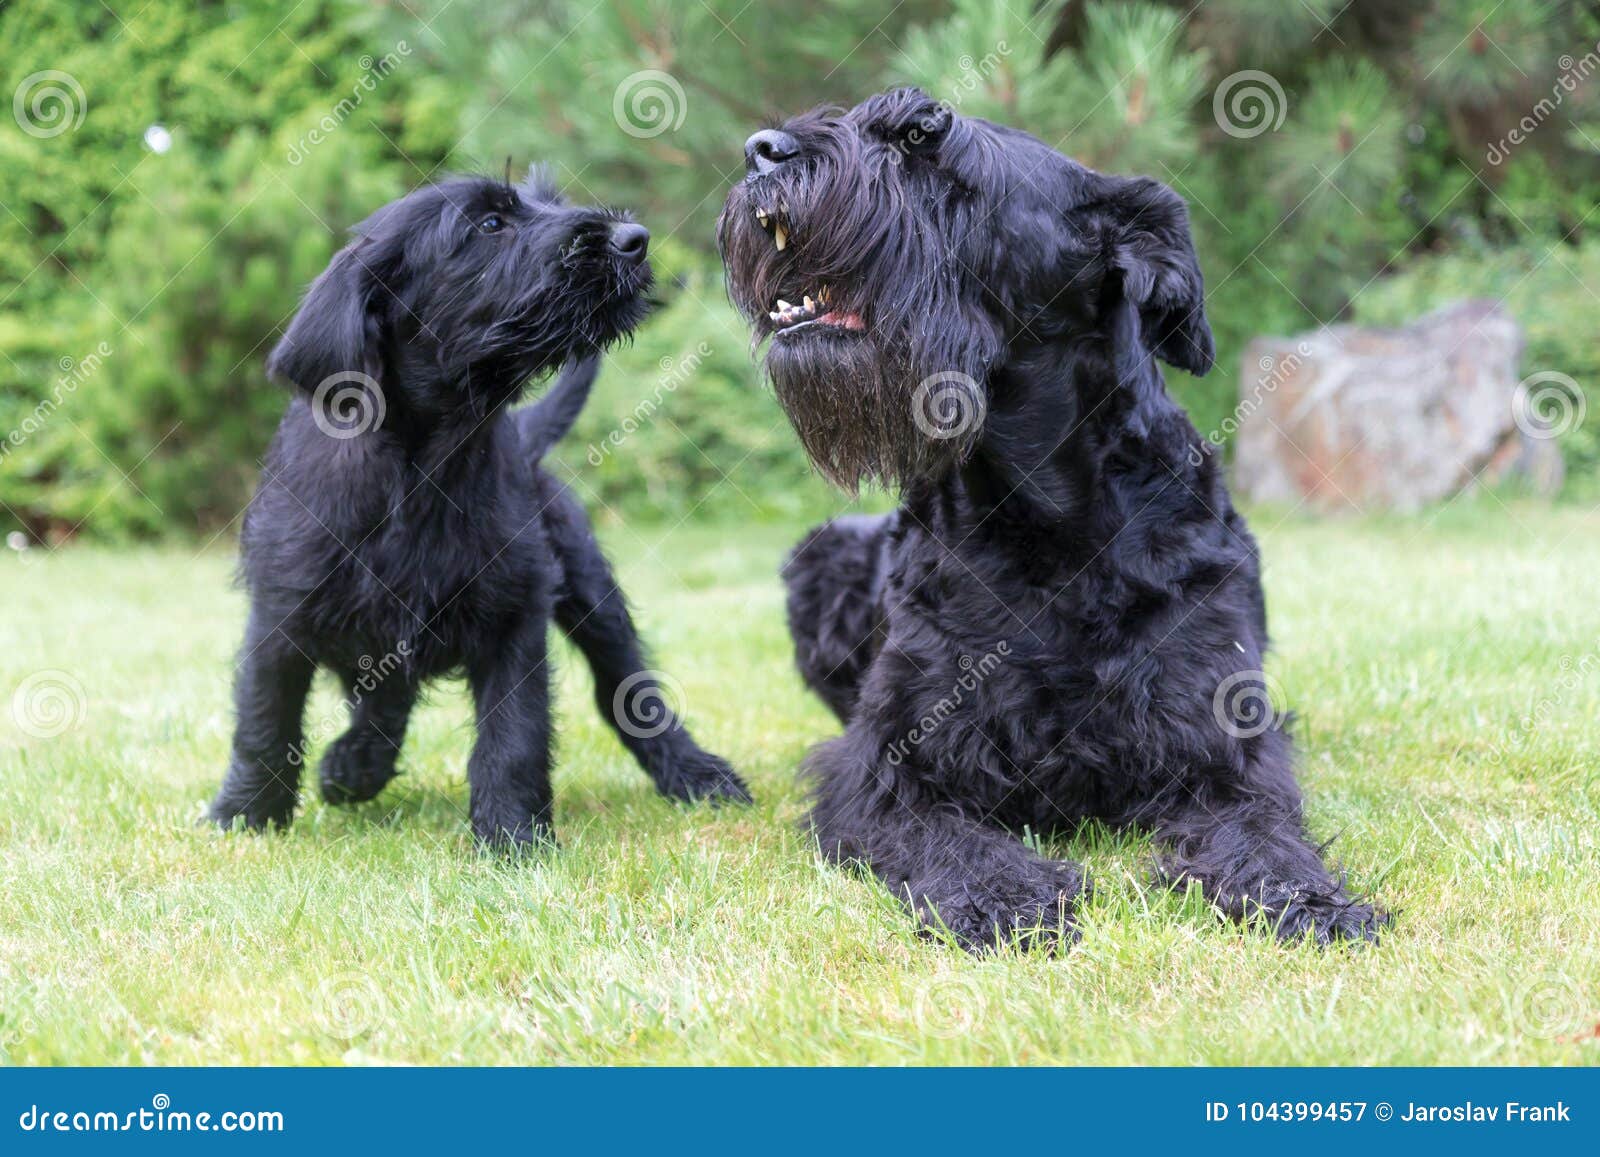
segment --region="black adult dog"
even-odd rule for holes
[[[663,794],[677,798],[749,798],[727,763],[701,750],[666,708],[618,588],[580,506],[537,462],[578,415],[597,370],[599,350],[626,335],[647,311],[648,232],[621,214],[566,203],[533,174],[524,186],[465,177],[417,190],[373,214],[311,287],[267,368],[297,388],[244,521],[241,568],[251,601],[245,644],[236,675],[237,724],[230,769],[209,814],[220,825],[286,825],[295,810],[303,746],[302,709],[316,666],[331,668],[347,686],[352,722],[320,763],[322,796],[335,804],[372,799],[392,777],[411,708],[425,679],[462,670],[473,693],[478,736],[468,764],[472,829],[486,844],[518,846],[550,836],[550,691],[545,639],[551,612],[593,667],[599,707]],[[573,360],[542,402],[514,414],[506,411],[532,376]]]
[[[769,346],[764,365],[805,449],[822,472],[848,489],[871,477],[900,487],[903,503],[893,516],[841,518],[811,532],[786,564],[790,623],[803,676],[847,726],[807,758],[815,790],[812,821],[825,851],[844,861],[865,863],[929,923],[946,927],[966,946],[1070,938],[1085,876],[1076,865],[1041,858],[1008,832],[1070,828],[1090,818],[1154,831],[1169,878],[1197,880],[1215,905],[1237,917],[1263,916],[1285,937],[1373,939],[1384,917],[1350,898],[1305,831],[1288,736],[1266,703],[1261,663],[1267,640],[1256,544],[1231,504],[1214,455],[1167,393],[1153,357],[1201,375],[1214,361],[1199,270],[1182,201],[1160,182],[1096,174],[1021,131],[957,115],[916,90],[902,88],[845,110],[815,110],[747,140],[747,178],[731,192],[718,227],[731,298]]]

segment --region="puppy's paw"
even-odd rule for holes
[[[344,734],[329,747],[322,760],[319,769],[321,793],[325,802],[335,805],[353,804],[368,801],[376,797],[388,783],[398,775],[395,763],[397,753],[391,743],[380,736],[367,732],[352,732]]]
[[[751,794],[741,778],[724,759],[693,747],[689,752],[673,759],[657,774],[657,783],[662,795],[687,802],[709,801],[714,804],[725,802],[748,804],[752,802]]]
[[[477,845],[482,852],[514,859],[556,849],[557,843],[553,827],[547,822],[524,819],[519,821],[499,821],[474,817],[472,823]]]
[[[225,787],[210,804],[204,817],[205,822],[230,832],[239,820],[243,820],[243,827],[251,832],[287,828],[292,821],[297,798],[292,794],[286,795],[253,793],[248,795],[235,792]]]
[[[1079,937],[1073,912],[1089,891],[1083,871],[1071,863],[1034,858],[982,879],[966,878],[922,883],[905,885],[919,920],[931,934],[945,930],[968,952],[979,953],[1012,946],[1054,953],[1069,948]]]

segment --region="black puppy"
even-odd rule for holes
[[[550,714],[546,635],[551,613],[592,665],[601,710],[665,796],[749,798],[727,763],[701,749],[665,707],[621,595],[581,507],[537,462],[582,409],[602,348],[628,334],[646,310],[648,232],[619,213],[568,205],[533,174],[524,186],[468,177],[420,189],[373,214],[311,287],[267,369],[298,388],[273,444],[242,530],[242,573],[252,604],[235,686],[237,721],[231,765],[209,815],[224,827],[240,816],[250,828],[290,822],[298,799],[304,702],[317,665],[335,671],[347,687],[352,723],[321,761],[322,796],[335,804],[370,799],[392,778],[410,710],[425,679],[464,672],[475,702],[477,739],[468,763],[473,831],[485,843],[519,845],[551,834]],[[515,414],[506,411],[531,377],[576,358],[542,402]]]
[[[790,621],[802,674],[847,725],[844,734],[810,754],[815,830],[828,854],[868,865],[927,921],[948,927],[966,945],[1069,936],[1085,877],[1076,865],[1039,857],[1009,832],[1071,828],[1090,818],[1154,831],[1170,878],[1197,880],[1214,904],[1237,917],[1264,915],[1283,937],[1373,938],[1383,917],[1349,897],[1306,833],[1287,733],[1266,704],[1261,664],[1267,641],[1256,544],[1231,504],[1214,455],[1167,393],[1155,357],[1202,375],[1214,360],[1200,276],[1182,200],[1158,181],[1099,175],[1018,130],[956,115],[914,89],[880,94],[850,110],[817,110],[748,139],[746,179],[732,190],[718,227],[732,300],[752,322],[777,394],[816,466],[847,489],[870,477],[900,485],[903,504],[894,516],[841,518],[812,532],[786,564]]]

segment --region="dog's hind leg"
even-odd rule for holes
[[[371,800],[398,774],[396,766],[416,692],[404,669],[385,671],[359,670],[341,671],[351,716],[350,726],[328,749],[320,764],[319,775],[322,798],[330,804],[350,804]]]
[[[797,665],[806,684],[847,724],[856,702],[860,681],[881,646],[883,631],[881,597],[886,545],[894,516],[844,515],[812,530],[789,555],[781,571],[787,591],[786,604],[788,626],[794,643]]]
[[[314,672],[314,663],[301,652],[268,614],[253,609],[247,630],[244,650],[236,671],[234,690],[236,721],[230,766],[208,813],[210,820],[227,829],[240,816],[250,829],[289,825],[295,812],[303,758],[303,710]]]
[[[583,507],[548,476],[540,475],[547,530],[563,571],[553,613],[559,626],[582,651],[593,672],[597,708],[663,795],[681,800],[720,799],[748,802],[751,795],[727,761],[700,748],[671,710],[655,673],[648,667],[643,648],[622,593],[593,534]]]
[[[1154,820],[1155,837],[1167,845],[1158,867],[1173,884],[1194,878],[1209,901],[1236,920],[1264,919],[1283,940],[1308,937],[1318,943],[1376,940],[1388,915],[1347,895],[1341,876],[1329,870],[1304,828],[1299,793],[1289,769],[1290,754],[1286,735],[1275,730],[1263,734],[1247,756],[1249,789],[1226,798],[1198,798],[1187,790],[1169,813]],[[1265,774],[1280,767],[1279,775]]]
[[[823,854],[843,864],[858,863],[870,868],[900,900],[907,903],[927,930],[947,930],[964,948],[974,951],[1010,945],[1050,949],[1075,940],[1074,909],[1087,887],[1079,866],[1039,856],[1002,828],[988,824],[974,807],[930,790],[927,779],[882,735],[869,735],[864,717],[838,738],[822,744],[808,756],[805,771],[815,781],[811,822]]]

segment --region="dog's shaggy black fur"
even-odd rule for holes
[[[647,231],[618,213],[568,205],[535,174],[523,186],[466,177],[418,190],[372,215],[312,286],[269,363],[269,371],[297,387],[243,525],[242,570],[252,605],[235,687],[237,723],[230,769],[209,814],[220,825],[287,825],[296,807],[303,743],[302,710],[316,666],[331,668],[346,685],[352,721],[320,763],[322,796],[335,804],[371,799],[393,776],[409,713],[426,679],[462,671],[473,693],[478,734],[468,765],[472,831],[485,843],[518,847],[551,834],[550,714],[546,635],[551,613],[593,667],[599,707],[663,794],[679,799],[749,797],[727,763],[701,750],[664,705],[616,583],[580,506],[537,462],[577,415],[596,372],[600,349],[630,332],[648,307]],[[507,412],[530,378],[572,360],[547,397],[518,413]]]
[[[1202,375],[1214,360],[1199,271],[1182,200],[1157,181],[1099,175],[1020,131],[965,117],[906,88],[872,98],[850,110],[815,110],[747,141],[748,178],[732,190],[718,227],[731,298],[769,344],[764,367],[814,463],[849,489],[868,477],[900,486],[903,504],[893,516],[841,518],[811,532],[786,564],[790,624],[804,678],[845,722],[844,734],[812,751],[813,825],[826,853],[868,866],[924,919],[973,947],[1014,940],[1070,940],[1085,878],[1078,865],[1043,858],[1010,833],[1070,828],[1090,818],[1154,831],[1168,878],[1197,880],[1214,905],[1238,918],[1264,917],[1285,937],[1373,939],[1384,917],[1350,898],[1306,832],[1288,735],[1266,706],[1262,662],[1267,643],[1257,547],[1231,503],[1214,456],[1166,391],[1154,357]]]

